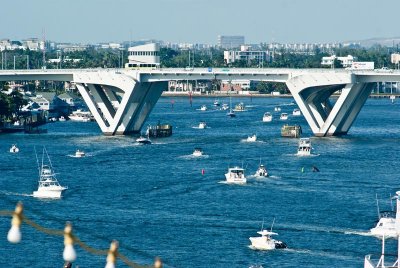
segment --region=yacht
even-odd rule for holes
[[[277,107],[274,108],[275,113],[276,112],[280,112],[281,110],[281,108],[277,106]]]
[[[88,111],[84,111],[80,109],[76,110],[78,111],[71,112],[73,113],[69,115],[69,119],[73,121],[82,122],[90,122],[92,120],[92,116],[90,112]]]
[[[386,234],[382,236],[382,247],[381,256],[379,260],[375,263],[371,260],[371,255],[366,255],[364,259],[364,268],[369,268],[388,267],[399,267],[400,262],[399,264],[400,259],[394,260],[393,264],[387,264],[386,262],[390,257],[389,253],[385,255],[385,242]],[[395,225],[400,225],[400,217],[397,216],[400,215],[400,191],[397,191],[395,196],[396,202],[396,207],[397,205],[396,212]],[[400,235],[396,231],[396,235],[398,240],[398,249],[397,256],[400,256]]]
[[[298,109],[294,109],[292,113],[293,116],[301,116],[301,111]]]
[[[251,245],[254,249],[261,250],[270,250],[287,248],[287,246],[284,242],[277,240],[274,239],[270,236],[274,235],[278,235],[277,233],[273,232],[272,231],[272,227],[270,231],[266,230],[265,231],[262,226],[261,231],[256,232],[261,235],[258,237],[250,237]]]
[[[203,155],[203,152],[201,148],[195,148],[193,153],[191,154],[194,156],[198,157]]]
[[[280,118],[280,120],[287,120],[288,118],[288,114],[286,113],[281,113]]]
[[[18,153],[19,152],[19,148],[14,144],[13,144],[10,149],[10,151],[9,149],[10,153]]]
[[[140,144],[144,144],[145,145],[150,144],[152,143],[150,139],[149,138],[149,137],[144,136],[140,136],[140,137],[136,139],[136,142]]]
[[[273,118],[271,113],[270,112],[266,112],[265,114],[264,112],[263,118],[263,122],[271,122]]]
[[[50,159],[47,152],[45,148],[43,148],[42,162],[40,166],[39,165],[38,157],[37,159],[39,171],[39,175],[38,190],[33,192],[33,196],[39,198],[60,198],[63,191],[67,189],[67,187],[61,186],[56,178],[56,175],[53,170]],[[46,154],[47,158],[47,163],[45,163],[44,155]]]
[[[201,122],[200,122],[198,127],[199,129],[203,129],[207,128],[207,124],[203,121]]]
[[[300,156],[307,156],[311,155],[311,150],[312,150],[310,138],[300,138],[299,142],[298,147],[297,155]]]
[[[255,174],[254,175],[254,176],[259,177],[267,177],[269,176],[268,172],[266,168],[263,164],[260,164]]]
[[[245,184],[247,181],[247,180],[244,174],[244,169],[236,166],[237,167],[229,168],[227,174],[226,172],[225,176],[227,183]]]
[[[371,234],[378,237],[382,237],[384,236],[387,238],[395,238],[397,237],[396,226],[395,227],[396,220],[396,216],[394,211],[386,211],[379,214],[379,220],[375,227],[370,229]]]
[[[85,156],[85,152],[78,149],[77,149],[75,153],[75,157],[84,157]]]
[[[200,108],[201,111],[207,111],[207,106],[206,105],[202,105]]]
[[[255,133],[254,135],[250,136],[247,137],[246,141],[249,142],[255,142],[257,139],[257,137]]]

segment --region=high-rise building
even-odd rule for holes
[[[218,47],[226,49],[231,49],[240,47],[240,46],[245,44],[245,37],[243,36],[225,36],[219,35],[218,38],[218,44],[217,42]]]

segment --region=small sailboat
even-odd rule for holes
[[[18,153],[19,152],[19,148],[15,145],[17,144],[13,144],[10,149],[10,151],[9,149],[10,153]]]
[[[287,248],[287,246],[284,242],[277,240],[274,239],[270,236],[274,235],[278,235],[277,233],[273,232],[272,231],[272,225],[270,231],[263,229],[263,223],[262,226],[261,231],[256,232],[262,236],[256,237],[250,237],[249,240],[251,241],[251,245],[253,249],[260,250],[270,250]]]
[[[75,157],[84,157],[85,156],[85,152],[78,149],[77,149],[75,153]]]
[[[263,116],[263,122],[271,122],[273,118],[271,113],[269,112],[265,112]]]
[[[36,153],[36,156],[38,165],[39,173],[38,190],[33,192],[33,196],[39,198],[60,198],[63,191],[67,189],[67,187],[61,186],[58,181],[55,174],[49,157],[46,149],[44,147],[43,150],[41,165],[39,165],[39,161]],[[45,160],[45,153],[47,158],[47,163]]]
[[[230,103],[229,108],[230,110],[227,114],[227,116],[232,117],[236,117],[236,115],[232,109],[231,106],[232,108],[231,96],[230,99]]]
[[[225,175],[226,181],[228,183],[240,184],[244,184],[248,181],[247,180],[244,173],[244,169],[236,166],[237,167],[229,168],[228,167],[228,171]]]

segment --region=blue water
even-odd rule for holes
[[[170,98],[161,98],[146,123],[154,124],[158,121],[174,125],[172,137],[155,140],[148,146],[135,145],[135,137],[107,137],[102,135],[96,123],[59,122],[47,124],[48,133],[39,135],[9,134],[0,136],[0,210],[13,210],[18,199],[24,202],[25,216],[48,228],[63,229],[66,220],[72,222],[75,235],[92,247],[107,249],[111,240],[116,238],[120,243],[120,252],[139,264],[152,264],[155,256],[160,256],[167,267],[248,267],[252,265],[267,267],[362,267],[364,255],[380,253],[380,240],[366,235],[377,219],[375,193],[381,198],[381,209],[390,209],[389,195],[400,189],[399,179],[400,103],[390,104],[388,99],[368,99],[348,135],[343,137],[320,138],[312,137],[315,157],[296,157],[297,139],[280,138],[280,128],[283,124],[273,110],[276,105],[282,105],[282,112],[291,113],[296,106],[291,104],[292,99],[268,98],[232,98],[233,104],[243,101],[249,108],[248,112],[237,113],[237,118],[227,118],[224,111],[197,111],[203,103],[212,108],[213,98],[194,98],[192,108],[187,98],[174,98],[173,110]],[[12,245],[5,240],[10,224],[10,218],[0,216],[0,267],[62,267],[63,238],[40,233],[26,224],[22,227],[23,238],[20,244]],[[37,169],[34,147],[39,151],[46,146],[60,183],[69,187],[61,200],[46,201],[33,198],[31,194],[37,187]],[[265,252],[249,249],[249,236],[256,236],[264,218],[264,227],[269,227],[276,218],[273,230],[279,233],[278,238],[288,244],[288,249]],[[222,184],[228,165],[244,165],[248,176],[256,171],[260,159],[267,167],[272,177],[265,179],[249,179],[245,186]],[[75,263],[81,267],[104,267],[106,257],[93,255],[76,246],[78,257]],[[288,124],[300,124],[303,128],[303,137],[311,137],[311,131],[304,118],[289,116]],[[268,110],[274,114],[274,123],[262,123],[262,114]],[[199,158],[189,157],[195,147],[201,147],[207,156]],[[259,142],[248,143],[240,141],[256,132]],[[7,150],[14,142],[20,147],[20,154],[10,154]],[[78,148],[86,152],[89,157],[81,158],[71,157]],[[396,240],[387,243],[387,251],[396,251]],[[196,129],[200,121],[207,121],[208,129]],[[320,173],[310,172],[313,164],[320,169]],[[126,267],[120,260],[117,266]],[[229,99],[220,98],[229,104]]]

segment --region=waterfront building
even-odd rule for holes
[[[218,47],[225,49],[231,49],[240,47],[240,46],[245,44],[245,37],[243,36],[228,36],[218,35],[218,41],[217,43]]]
[[[322,57],[321,64],[321,65],[326,66],[333,66],[335,60],[339,60],[344,68],[351,67],[356,58],[350,55],[348,55],[344,57],[338,57],[335,55],[331,55],[333,56]]]
[[[197,81],[177,80],[170,80],[168,83],[168,92],[191,92],[200,94],[203,93],[207,92],[211,87],[211,82],[206,80],[202,81]]]
[[[257,87],[258,81],[255,81],[244,79],[240,80],[221,80],[221,91],[233,91],[237,92],[244,91],[249,91],[254,89]]]
[[[22,45],[24,49],[30,49],[28,50],[35,51],[44,50],[45,46],[45,42],[43,40],[39,41],[38,38],[30,38],[22,41]]]
[[[233,63],[236,61],[243,61],[248,62],[254,60],[260,63],[260,65],[265,62],[270,61],[270,56],[268,51],[258,51],[252,50],[251,46],[242,45],[239,51],[231,50],[224,51],[224,61],[228,64]]]
[[[142,67],[153,68],[159,68],[160,66],[160,58],[159,51],[160,49],[158,44],[156,43],[151,43],[149,44],[141,45],[128,48],[128,60],[129,62],[125,64],[125,68],[138,68]]]

